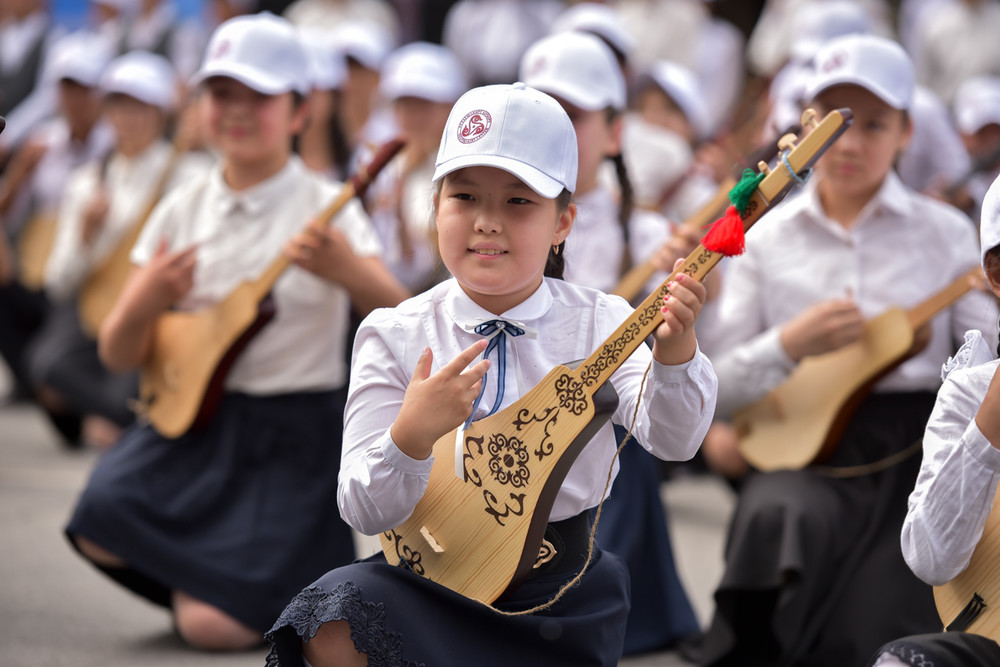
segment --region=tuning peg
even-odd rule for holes
[[[782,151],[791,150],[795,145],[797,138],[795,134],[790,133],[783,136],[778,140],[777,144],[778,148]]]
[[[818,126],[817,114],[815,110],[811,108],[806,108],[801,115],[801,125],[805,128],[813,129]]]

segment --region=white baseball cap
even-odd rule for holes
[[[832,39],[851,34],[869,34],[872,30],[872,21],[865,6],[855,0],[828,0],[823,2],[814,2],[801,4],[794,14],[792,20],[794,38],[789,49],[792,59],[798,62],[809,62],[822,46]]]
[[[606,4],[591,2],[580,2],[573,5],[561,13],[553,23],[553,33],[574,31],[594,34],[606,42],[610,47],[624,58],[628,58],[634,49],[634,39],[625,26],[618,11]]]
[[[541,39],[530,46],[521,58],[519,78],[527,85],[559,98],[586,111],[595,111],[610,107],[619,110],[624,110],[626,103],[626,86],[624,77],[612,51],[601,39],[593,35],[577,32],[562,32]]]
[[[854,84],[866,89],[891,107],[901,110],[909,110],[915,87],[915,74],[913,64],[903,48],[895,41],[875,35],[847,35],[832,39],[819,49],[815,59],[815,69],[806,87],[805,99],[812,100],[829,87],[844,84]]]
[[[135,50],[118,57],[110,63],[101,78],[100,87],[104,95],[123,94],[166,111],[174,107],[177,100],[177,80],[175,71],[169,61],[162,56],[145,51]]]
[[[513,84],[491,85],[472,89],[460,97],[451,110],[438,152],[433,180],[437,181],[453,171],[472,166],[491,166],[510,172],[543,197],[553,200],[564,190],[575,191],[578,165],[576,134],[569,117],[558,102],[544,93],[518,82]]]
[[[200,69],[193,77],[192,84],[197,85],[209,78],[217,76],[232,78],[262,94],[276,95],[292,91],[305,95],[310,91],[310,75],[309,58],[296,30],[290,22],[267,11],[258,14],[239,16],[226,21],[215,30],[208,44],[204,61]]]
[[[344,56],[353,59],[367,69],[380,72],[385,59],[394,47],[394,39],[388,28],[372,21],[357,20],[343,23],[334,33],[332,37],[334,43]]]
[[[389,100],[394,100],[404,97],[414,97],[440,103],[453,104],[468,88],[466,75],[456,55],[448,48],[426,42],[412,42],[398,49],[389,55],[383,66],[380,87],[382,95]]]
[[[94,89],[99,85],[101,77],[114,55],[109,43],[95,33],[80,31],[65,36],[54,45],[53,52],[47,67],[47,76],[51,81],[70,80]]]
[[[990,124],[1000,124],[1000,77],[992,76],[976,76],[968,79],[962,83],[956,91],[953,103],[953,109],[955,121],[958,130],[964,134],[971,135]]]
[[[310,87],[317,90],[339,90],[346,81],[347,73],[346,64],[342,55],[331,43],[329,32],[322,28],[299,28],[300,38],[309,58],[310,74]]]
[[[679,64],[665,60],[658,60],[653,62],[643,76],[646,81],[651,81],[670,97],[681,110],[691,124],[698,138],[704,138],[709,132],[709,120],[707,107],[704,100],[699,81],[693,71]]]
[[[982,206],[980,227],[981,247],[981,259],[985,267],[985,258],[988,251],[1000,244],[1000,176],[992,184],[985,195]]]

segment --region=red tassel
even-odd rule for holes
[[[723,217],[715,222],[702,241],[702,245],[707,249],[727,257],[743,254],[745,247],[744,225],[742,219],[734,206],[730,206],[726,211]]]

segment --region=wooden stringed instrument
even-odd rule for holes
[[[126,282],[132,266],[130,257],[132,249],[138,239],[147,220],[162,197],[184,151],[175,142],[171,153],[153,189],[152,194],[136,220],[125,232],[108,255],[91,271],[82,284],[78,296],[78,307],[80,322],[84,331],[93,337],[97,336],[101,324],[112,309]]]
[[[19,279],[24,286],[32,290],[41,291],[44,286],[45,267],[53,246],[58,223],[58,214],[40,214],[28,220],[17,239],[17,248]]]
[[[607,422],[618,401],[608,379],[662,321],[661,303],[677,270],[666,279],[605,342],[575,368],[565,365],[554,368],[534,387],[509,407],[439,439],[434,447],[434,462],[426,491],[406,522],[379,535],[387,562],[404,566],[457,592],[487,604],[518,587],[537,561],[552,504],[572,463],[595,432]],[[789,144],[785,154],[789,166],[768,170],[740,216],[746,230],[772,205],[780,200],[853,120],[848,110],[832,111],[819,125],[809,115],[811,130],[793,150]],[[680,271],[700,281],[723,257],[699,244]]]
[[[975,277],[983,273],[977,266],[910,310],[892,308],[865,323],[864,332],[858,341],[828,353],[803,358],[789,377],[767,395],[737,412],[733,420],[739,439],[739,451],[748,462],[759,470],[800,469],[815,463],[822,463],[833,453],[854,411],[879,380],[920,350],[914,346],[916,331],[972,288]]]
[[[965,570],[947,583],[934,587],[933,592],[936,607],[946,631],[962,631],[982,635],[1000,642],[1000,614],[995,613],[1000,606],[1000,493],[997,493],[985,524],[983,534]]]
[[[690,230],[703,235],[707,227],[722,214],[730,203],[728,193],[736,184],[735,177],[727,177],[719,185],[714,195],[701,208],[679,225],[672,236],[676,237],[684,231]],[[631,302],[636,298],[657,271],[652,258],[632,267],[622,278],[611,293],[620,296]],[[762,161],[769,163],[780,149],[776,142],[755,150],[747,162],[757,165]],[[782,133],[782,137],[801,132],[801,126],[793,125]],[[684,177],[678,180],[684,181]]]
[[[214,412],[222,398],[225,377],[240,353],[252,339],[276,314],[270,294],[276,281],[292,263],[282,252],[269,266],[258,279],[241,283],[223,300],[211,307],[196,311],[173,311],[162,314],[157,322],[151,353],[141,368],[139,410],[160,434],[168,438],[176,438],[193,428],[203,426]],[[396,140],[383,145],[367,167],[360,170],[341,189],[334,201],[309,224],[319,227],[327,225],[352,198],[361,195],[380,170],[402,148],[403,142]]]

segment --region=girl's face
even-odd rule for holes
[[[492,313],[499,315],[527,299],[540,286],[550,248],[564,240],[569,233],[576,211],[574,203],[561,213],[555,200],[542,197],[509,172],[495,167],[470,167],[455,171],[444,177],[440,191],[435,197],[436,218],[440,253],[444,264],[474,302]]]
[[[117,150],[127,156],[136,155],[147,148],[163,134],[165,123],[164,113],[158,108],[123,94],[112,94],[105,98],[104,104],[105,114],[115,133]]]
[[[847,107],[852,111],[854,120],[849,129],[832,144],[817,163],[817,168],[822,177],[819,187],[822,196],[844,197],[866,201],[875,195],[900,154],[908,144],[913,128],[907,120],[905,113],[888,105],[869,91],[856,85],[837,85],[821,93],[816,100],[821,115],[835,109]]]
[[[212,77],[206,83],[206,94],[201,96],[203,103],[203,115],[209,140],[218,147],[229,165],[252,168],[266,168],[283,165],[290,153],[292,137],[302,130],[306,116],[306,104],[296,105],[292,92],[276,95],[262,94],[229,77]]]
[[[79,137],[85,136],[100,115],[101,103],[101,97],[95,88],[86,86],[69,79],[62,79],[59,83],[59,98],[60,110],[74,136]]]
[[[693,144],[695,139],[693,127],[684,113],[671,98],[665,92],[655,85],[648,85],[640,92],[637,107],[642,119],[651,124],[663,127],[674,132],[684,138],[689,144]]]
[[[408,96],[397,99],[393,103],[394,115],[402,135],[408,145],[422,154],[429,154],[436,151],[446,124],[452,105],[438,103],[423,99]]]
[[[584,194],[596,187],[600,168],[606,158],[619,154],[621,147],[622,120],[620,115],[610,119],[607,110],[587,111],[559,100],[574,126],[577,138],[579,161],[576,193]]]

